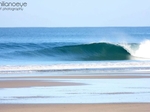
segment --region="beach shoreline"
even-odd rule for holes
[[[14,88],[31,87],[44,87],[61,86],[72,86],[87,85],[84,83],[74,82],[70,82],[64,81],[62,82],[61,80],[66,79],[66,80],[73,79],[79,80],[82,79],[88,80],[93,79],[119,79],[117,80],[122,79],[135,79],[150,78],[150,76],[146,74],[147,75],[134,75],[136,74],[132,75],[126,74],[122,75],[118,74],[114,75],[115,74],[111,75],[96,75],[94,74],[90,75],[86,75],[84,72],[84,75],[63,75],[57,76],[53,75],[49,76],[42,76],[44,75],[38,76],[32,76],[32,73],[31,76],[20,76],[10,77],[12,76],[6,77],[1,77],[0,84],[0,88]],[[59,80],[60,78],[60,81]]]

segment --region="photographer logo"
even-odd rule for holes
[[[23,11],[24,9],[25,8],[26,8],[28,4],[25,2],[11,2],[1,1],[0,4],[0,11]]]

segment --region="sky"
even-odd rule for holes
[[[2,10],[5,7],[0,5],[1,11],[0,9],[0,27],[104,27],[125,26],[150,26],[150,0],[38,0],[40,1],[34,0],[2,0],[0,2],[4,1],[5,2],[17,2],[22,3],[26,2],[28,6],[24,7],[23,6],[23,11],[20,11]],[[6,7],[9,8],[13,8],[11,7]]]

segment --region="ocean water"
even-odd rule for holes
[[[63,71],[67,71],[90,70],[102,72],[114,72],[140,71],[150,71],[150,27],[84,27],[82,28],[0,28],[0,73],[5,73],[28,72],[40,72]]]

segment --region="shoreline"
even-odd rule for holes
[[[10,80],[0,81],[0,88],[16,88],[31,87],[44,87],[59,86],[73,86],[76,85],[74,86],[83,85],[82,83],[69,82],[65,82],[53,81],[46,81],[40,80],[42,81],[38,80],[18,80],[14,79],[16,80]]]
[[[78,80],[83,79],[88,80],[101,79],[105,80],[106,79],[118,79],[116,80],[123,79],[135,79],[150,78],[150,76],[128,75],[121,75],[123,76],[117,75],[90,75],[92,76],[86,75],[66,75],[56,76],[52,75],[54,76],[25,76],[19,77],[21,76],[10,77],[12,76],[8,77],[1,77],[0,84],[0,88],[15,88],[32,87],[43,87],[60,86],[77,86],[86,85],[86,83],[81,83],[74,81],[76,82],[68,82],[67,80],[72,79],[76,79]],[[64,80],[65,80],[66,79],[66,81],[61,81]]]
[[[67,76],[63,75],[65,76],[34,76],[20,77],[14,77],[17,78],[22,78],[26,79],[27,78],[32,78],[30,79],[34,78],[38,78],[36,79],[40,78],[38,79],[43,78],[58,79],[125,79],[132,78],[130,79],[135,78],[150,78],[150,76],[140,76],[136,75],[138,76],[130,75],[132,76],[128,75],[121,76],[117,75],[111,75],[113,76],[108,75],[104,76],[106,75],[100,75],[102,76],[96,75],[91,75],[93,76],[85,75],[74,75],[70,76],[72,75],[69,76],[65,75]],[[15,78],[13,77],[8,77],[11,78]]]

